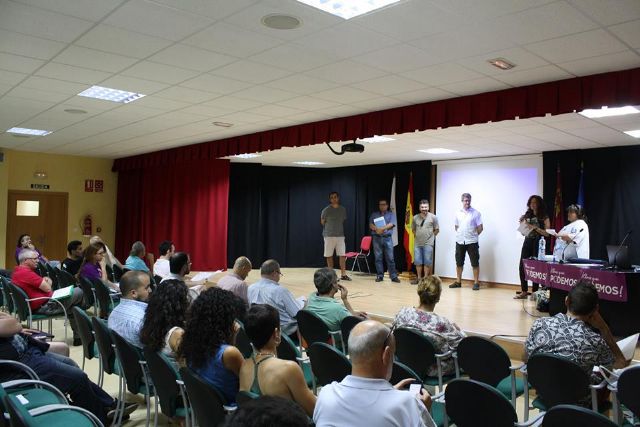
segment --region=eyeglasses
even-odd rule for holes
[[[277,272],[280,276],[284,277],[284,275],[281,271],[277,271]]]
[[[105,252],[103,251],[100,251],[96,252],[96,255],[105,255]]]
[[[397,326],[396,321],[394,321],[391,326],[387,335],[383,343],[383,348],[389,345],[390,345],[390,339]]]

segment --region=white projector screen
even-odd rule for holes
[[[530,195],[537,194],[542,195],[542,155],[525,156],[433,162],[437,166],[436,211],[440,227],[440,232],[436,239],[435,262],[435,273],[444,277],[456,277],[454,220],[456,212],[461,209],[461,194],[466,192],[472,195],[471,206],[481,212],[484,230],[479,238],[480,258],[480,281],[513,284],[519,284],[519,258],[524,237],[517,230],[519,217],[526,211],[526,203]],[[463,272],[463,279],[473,279],[472,270],[467,255]],[[545,200],[548,206],[551,201]]]

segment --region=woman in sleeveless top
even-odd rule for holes
[[[266,304],[255,304],[249,310],[245,320],[245,330],[255,349],[254,353],[251,358],[245,360],[240,372],[240,390],[252,392],[259,395],[278,396],[292,400],[301,405],[307,415],[312,416],[315,407],[316,397],[308,388],[302,371],[299,365],[292,361],[277,359],[276,348],[280,342],[280,320],[278,310]]]
[[[183,335],[186,322],[186,312],[188,308],[188,287],[181,281],[173,279],[164,281],[150,296],[140,336],[141,342],[147,347],[154,351],[163,353],[175,362],[176,352]]]
[[[521,291],[513,299],[526,299],[528,294],[528,283],[526,279],[522,260],[532,257],[537,257],[540,236],[545,237],[550,236],[545,230],[550,228],[550,222],[543,199],[537,195],[533,195],[529,197],[527,204],[527,211],[520,218],[520,223],[524,222],[528,225],[530,230],[523,243],[519,264],[519,272],[521,284]],[[538,284],[533,282],[532,291],[535,292],[538,290]]]
[[[240,351],[230,343],[235,342],[235,335],[238,329],[235,319],[243,315],[239,310],[246,306],[242,300],[228,291],[213,287],[201,293],[192,303],[184,333],[178,352],[179,357],[183,357],[187,365],[222,394],[226,400],[226,404],[235,405],[239,384],[238,376],[244,359]]]

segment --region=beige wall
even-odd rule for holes
[[[27,152],[4,149],[4,162],[0,164],[0,200],[4,201],[0,207],[0,267],[4,267],[6,239],[7,211],[7,200],[8,190],[31,190],[30,184],[50,184],[50,189],[41,191],[64,192],[69,193],[68,204],[68,241],[76,239],[87,243],[88,238],[83,238],[80,221],[87,214],[91,214],[93,219],[93,233],[101,235],[104,241],[113,246],[115,236],[117,173],[111,172],[113,160],[106,159]],[[102,179],[104,183],[104,193],[84,192],[85,179]],[[48,176],[44,179],[33,178],[36,170],[46,172]],[[103,231],[97,232],[98,226]]]

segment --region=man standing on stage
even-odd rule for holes
[[[334,264],[333,257],[335,253],[339,257],[339,261],[341,273],[341,280],[346,281],[351,281],[350,277],[346,275],[345,241],[344,226],[344,222],[347,218],[346,209],[339,204],[339,194],[334,191],[329,194],[330,205],[324,208],[321,213],[321,224],[323,227],[324,249],[324,255],[326,259],[327,267],[333,268]]]
[[[397,272],[394,259],[392,235],[392,230],[395,226],[396,220],[395,214],[388,210],[388,200],[382,197],[379,201],[379,210],[371,214],[370,221],[370,227],[375,258],[376,274],[375,282],[382,282],[384,274],[383,255],[387,265],[388,272],[392,282],[400,283]]]
[[[436,216],[429,212],[429,201],[425,199],[420,201],[419,208],[420,212],[412,218],[412,231],[415,237],[414,244],[414,263],[416,267],[417,275],[417,279],[410,283],[417,284],[421,278],[431,275],[431,267],[433,263],[433,250],[435,241],[435,237],[439,232],[439,224]]]
[[[461,279],[466,253],[468,253],[473,272],[474,279],[473,290],[479,290],[479,285],[478,281],[479,273],[479,250],[478,239],[479,235],[483,230],[482,218],[480,212],[471,207],[471,196],[468,192],[461,195],[462,209],[456,213],[455,221],[456,239],[456,253],[455,251],[456,265],[457,281],[450,285],[449,288],[461,288]]]

